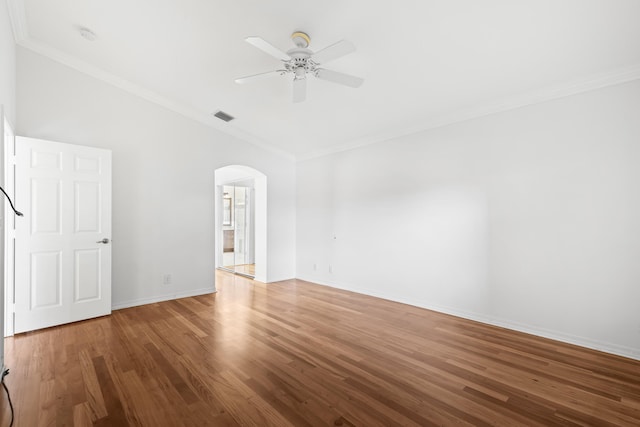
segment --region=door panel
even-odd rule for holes
[[[61,285],[61,272],[62,268],[61,263],[62,259],[60,250],[52,252],[31,253],[31,277],[30,286],[31,302],[30,306],[32,310],[50,307],[57,307],[61,306],[61,296],[62,292]]]
[[[74,302],[81,302],[95,300],[100,298],[100,251],[97,249],[91,249],[87,250],[75,250],[75,260],[74,265],[75,269],[74,280]]]
[[[31,219],[32,235],[36,236],[41,234],[50,233],[60,234],[61,193],[60,188],[61,184],[60,180],[45,178],[35,178],[31,180]]]
[[[74,228],[75,232],[87,232],[100,233],[100,185],[96,182],[75,182],[74,200],[75,202],[75,213],[74,220],[75,224]]]
[[[16,225],[16,295],[15,332],[18,333],[99,316],[111,313],[111,245],[97,242],[111,238],[111,152],[107,150],[21,137],[16,137],[16,196],[23,210],[24,218],[19,218]]]

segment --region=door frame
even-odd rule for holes
[[[15,272],[14,268],[15,264],[15,215],[11,209],[9,204],[5,199],[4,203],[3,222],[3,237],[4,252],[3,261],[4,305],[4,329],[2,332],[3,336],[13,336],[15,329],[14,317],[15,311]],[[15,135],[13,128],[4,114],[2,114],[2,135],[3,173],[2,181],[3,187],[9,196],[15,201]],[[7,129],[10,139],[6,139]]]

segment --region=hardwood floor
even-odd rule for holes
[[[218,293],[120,310],[110,316],[21,335],[5,340],[6,362],[12,373],[6,378],[16,409],[16,426],[66,425],[127,426],[218,426],[235,425],[278,426],[479,425],[530,426],[575,425],[587,426],[640,425],[640,362],[464,320],[417,308],[295,280],[265,285],[223,272],[217,272]],[[5,394],[0,399],[0,426],[8,425],[9,415]]]

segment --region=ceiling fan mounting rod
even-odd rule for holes
[[[306,48],[309,46],[310,42],[310,38],[306,33],[299,31],[295,31],[297,32],[292,33],[291,38],[295,45],[300,48]]]

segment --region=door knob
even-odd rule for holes
[[[103,238],[102,240],[95,242],[98,243],[107,244],[109,243],[109,239],[107,238]]]

